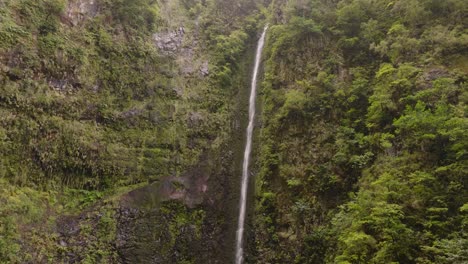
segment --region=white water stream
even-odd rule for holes
[[[256,93],[258,69],[259,69],[262,52],[264,44],[265,36],[268,27],[266,25],[258,42],[252,79],[249,103],[249,121],[246,136],[246,144],[244,154],[242,176],[241,185],[241,189],[238,224],[236,235],[236,264],[243,264],[243,239],[247,197],[247,193],[249,178],[249,168],[250,156],[252,145],[252,137],[254,125],[255,111]]]

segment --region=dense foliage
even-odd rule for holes
[[[463,0],[205,0],[0,0],[0,263],[129,263],[153,261],[163,263],[226,263],[231,257],[235,229],[234,215],[240,166],[249,80],[255,41],[265,21],[270,24],[264,55],[264,76],[259,97],[261,112],[254,153],[255,202],[248,230],[246,256],[249,263],[467,263],[468,191],[468,108],[468,2]],[[167,184],[175,191],[162,199],[156,186]],[[176,196],[195,190],[203,196],[184,200]]]
[[[467,69],[468,19],[463,13],[468,9],[467,1],[384,0],[308,1],[273,1],[271,19],[275,24],[269,32],[265,79],[263,85],[263,124],[261,139],[260,173],[258,180],[256,218],[257,262],[264,263],[463,263],[467,261],[467,182],[468,168]]]

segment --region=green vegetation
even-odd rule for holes
[[[271,20],[275,23],[269,32],[265,79],[263,83],[263,119],[260,173],[258,180],[256,216],[255,222],[257,263],[463,263],[467,261],[466,213],[468,164],[467,159],[468,128],[467,115],[467,68],[461,61],[467,61],[468,21],[459,13],[468,8],[466,1],[380,1],[360,0],[336,1],[291,1],[274,1]]]
[[[249,263],[466,263],[468,252],[467,134],[468,70],[468,3],[463,0],[236,0],[42,0],[0,0],[0,263],[114,263],[119,262],[204,263],[208,261],[226,262],[232,258],[230,239],[234,237],[226,227],[236,225],[230,220],[231,202],[237,194],[236,158],[241,156],[246,102],[241,102],[249,83],[251,58],[259,32],[265,22],[270,22],[264,56],[264,73],[259,98],[261,111],[253,169],[256,174],[255,204],[247,236],[247,259]]]
[[[259,17],[254,4],[249,1],[237,3],[227,10],[220,1],[84,0],[9,0],[0,2],[0,263],[32,262],[51,263],[70,262],[93,263],[115,263],[120,257],[117,253],[118,231],[127,228],[120,223],[123,218],[121,200],[126,198],[128,192],[151,183],[157,184],[165,177],[185,177],[188,171],[204,161],[206,156],[220,156],[230,140],[231,126],[236,114],[232,111],[240,85],[238,74],[240,61],[256,31],[255,24]],[[190,226],[189,222],[195,221],[194,239],[202,240],[202,226],[224,215],[204,218],[206,208],[197,204],[192,217],[187,216],[188,207],[181,202],[176,206],[164,202],[149,208],[133,206],[141,211],[142,224],[146,225],[145,212],[157,206],[169,206],[172,216],[162,220],[172,233],[165,248],[172,252],[158,252],[148,248],[149,253],[171,256],[179,227]],[[191,252],[190,243],[176,246],[178,251]],[[124,237],[141,239],[148,234],[131,233]],[[194,258],[180,256],[176,261],[187,263]],[[162,45],[156,41],[157,36],[168,39]],[[179,192],[188,186],[180,185]],[[179,32],[175,38],[170,32]],[[218,168],[219,164],[209,165]]]

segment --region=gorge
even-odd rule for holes
[[[468,62],[468,1],[460,0],[9,0],[0,1],[0,263],[220,263],[321,263],[354,264],[362,263],[459,264],[468,263],[468,162]]]

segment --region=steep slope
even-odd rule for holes
[[[468,9],[467,1],[380,1],[358,0],[336,1],[291,1],[273,1],[271,8],[271,28],[267,44],[268,49],[262,100],[263,115],[255,226],[255,240],[250,241],[257,263],[466,263],[467,183],[467,76],[467,21],[464,12]]]
[[[0,189],[0,258],[1,262],[128,263],[224,263],[232,257],[234,248],[230,241],[234,234],[229,228],[232,215],[226,208],[237,195],[237,174],[235,147],[242,144],[238,123],[245,118],[239,109],[244,108],[237,98],[248,86],[248,73],[240,66],[250,59],[249,46],[257,32],[255,23],[259,16],[252,2],[195,1],[103,0],[50,0],[44,1],[12,0],[0,2]]]

